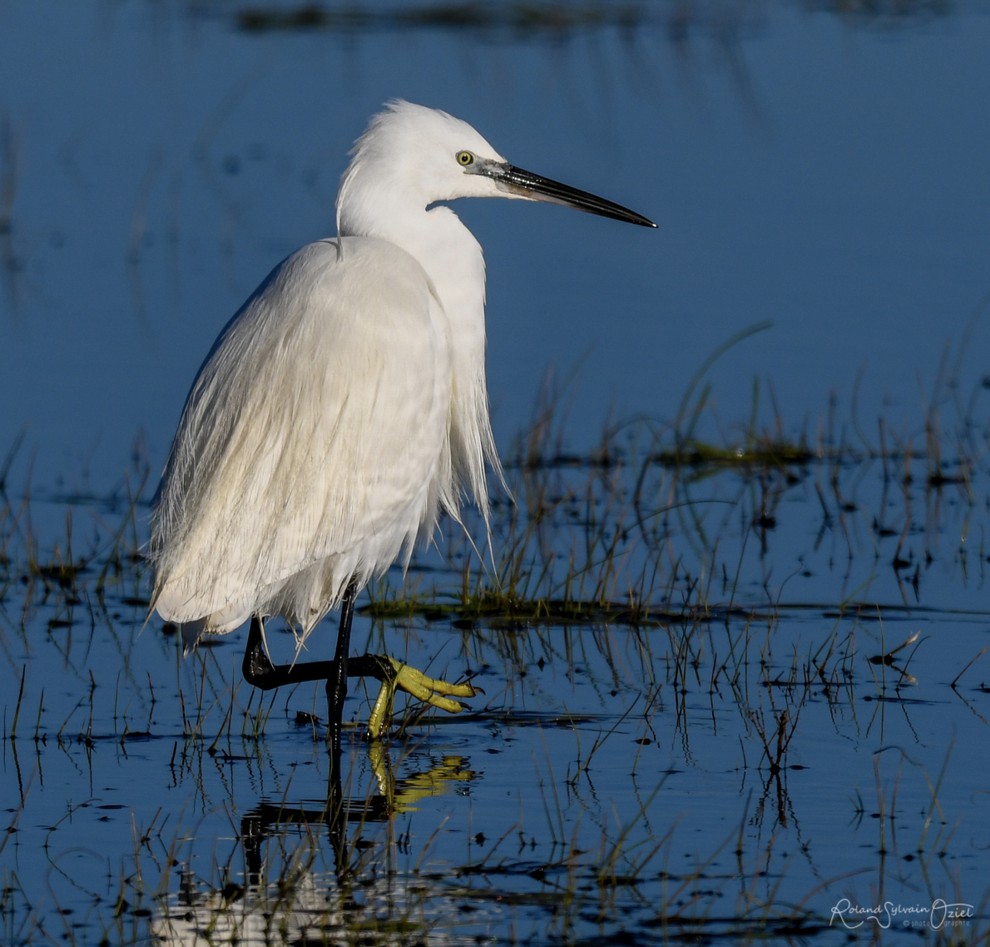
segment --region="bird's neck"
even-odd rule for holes
[[[445,206],[436,206],[430,210],[398,218],[375,214],[375,220],[389,220],[387,227],[363,228],[364,234],[388,240],[407,252],[422,265],[432,283],[447,321],[451,350],[452,375],[451,379],[450,444],[453,467],[460,489],[469,489],[486,520],[488,513],[486,463],[501,478],[501,470],[490,425],[485,370],[485,264],[481,246],[455,213]]]
[[[449,323],[452,355],[450,432],[453,467],[462,488],[469,488],[486,521],[488,517],[486,462],[501,479],[501,471],[490,424],[485,365],[486,334],[485,319],[485,263],[481,246],[455,213],[445,206],[437,206],[425,214],[428,223],[409,245],[402,246],[421,262],[433,282]]]

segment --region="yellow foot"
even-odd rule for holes
[[[384,661],[391,666],[393,672],[383,683],[369,719],[368,736],[372,739],[379,739],[384,735],[390,723],[395,690],[402,690],[435,707],[450,713],[460,712],[463,708],[462,704],[453,698],[469,698],[477,695],[478,690],[468,683],[453,684],[429,677],[420,671],[389,656],[384,656]]]

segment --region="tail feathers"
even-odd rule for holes
[[[189,622],[184,622],[180,624],[180,631],[183,649],[183,656],[186,657],[194,651],[205,632],[207,621],[206,617]]]

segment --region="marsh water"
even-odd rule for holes
[[[343,943],[986,942],[990,925],[990,668],[987,302],[990,289],[990,18],[978,3],[329,4],[8,3],[0,11],[0,671],[2,715],[0,877],[4,943]],[[367,117],[394,95],[444,108],[473,123],[513,162],[630,205],[661,223],[655,234],[551,207],[491,201],[456,206],[486,248],[489,284],[489,372],[493,417],[512,497],[497,500],[489,562],[449,523],[436,545],[368,590],[356,620],[354,651],[382,651],[484,690],[459,716],[402,704],[389,740],[371,745],[360,734],[375,694],[353,690],[340,785],[328,770],[323,689],[314,684],[260,696],[239,679],[243,631],[183,659],[175,633],[147,614],[147,510],[189,382],[220,327],[272,265],[301,243],[332,233],[335,185]],[[309,640],[314,657],[328,656],[335,633],[332,615]],[[290,656],[292,637],[273,630],[273,649]]]

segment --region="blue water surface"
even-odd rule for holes
[[[796,432],[816,426],[834,391],[844,412],[872,430],[880,416],[903,433],[917,432],[943,371],[960,375],[966,393],[982,378],[990,249],[988,17],[979,5],[952,5],[943,14],[842,16],[786,4],[647,5],[636,28],[587,25],[526,33],[505,27],[398,28],[247,31],[237,27],[245,7],[41,3],[9,3],[0,14],[4,201],[0,446],[8,447],[22,430],[36,486],[59,482],[99,492],[120,481],[136,438],[158,471],[188,386],[218,329],[277,261],[302,243],[333,233],[335,192],[349,146],[381,103],[394,95],[446,109],[476,125],[512,161],[628,204],[660,222],[656,233],[543,206],[462,200],[457,208],[487,249],[489,277],[489,376],[496,431],[504,450],[529,419],[546,380],[567,410],[567,434],[578,448],[596,442],[605,419],[643,414],[668,421],[709,354],[749,328],[769,321],[772,327],[732,348],[708,374],[718,415],[730,427],[751,407],[754,378],[763,380],[760,409]]]
[[[0,888],[5,942],[182,942],[190,927],[283,920],[332,936],[339,905],[276,906],[281,888],[250,884],[249,841],[267,843],[272,881],[298,869],[300,894],[346,896],[348,933],[411,917],[413,941],[436,943],[651,943],[700,931],[714,939],[871,938],[878,922],[850,931],[835,905],[929,907],[938,899],[969,904],[977,917],[957,933],[975,939],[987,930],[987,525],[985,350],[990,289],[990,17],[981,4],[631,3],[632,22],[592,5],[564,4],[562,18],[521,27],[513,4],[480,5],[493,14],[460,26],[403,18],[392,5],[349,6],[361,15],[344,27],[246,29],[254,4],[14,1],[0,7],[0,660],[2,689]],[[378,750],[357,736],[370,696],[356,687],[347,707],[347,796],[388,798],[391,817],[349,829],[345,860],[319,824],[276,827],[261,841],[246,828],[267,805],[318,806],[329,782],[318,684],[260,698],[240,680],[241,636],[182,659],[174,635],[146,618],[148,588],[141,556],[148,504],[190,382],[220,328],[268,271],[298,245],[333,233],[335,192],[351,143],[383,101],[396,96],[444,108],[476,125],[510,161],[631,206],[661,224],[655,232],[550,207],[490,200],[457,204],[488,256],[490,394],[497,440],[507,460],[545,399],[555,400],[562,448],[583,456],[620,422],[609,464],[508,469],[519,506],[497,499],[492,557],[506,576],[517,553],[522,594],[619,607],[641,595],[649,613],[641,624],[611,612],[488,620],[444,612],[358,618],[354,649],[388,650],[447,677],[472,673],[484,692],[460,718],[430,714]],[[709,384],[696,435],[732,449],[755,426],[812,448],[802,461],[682,467],[660,461]],[[448,606],[482,573],[470,544],[448,523],[442,546],[374,591],[379,602],[412,595]],[[324,657],[334,637],[328,621],[312,637],[312,656]],[[937,943],[945,932],[924,921],[915,933]],[[356,892],[336,882],[347,858]]]

